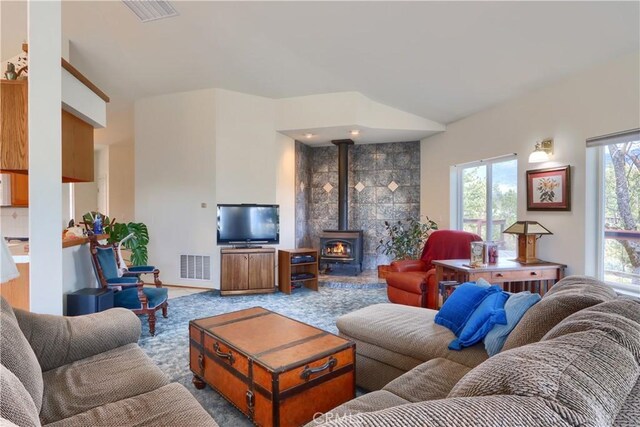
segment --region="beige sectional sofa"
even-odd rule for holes
[[[186,388],[176,383],[170,383],[167,377],[137,345],[141,330],[140,321],[131,311],[118,308],[95,314],[73,318],[34,314],[19,310],[13,310],[5,300],[1,298],[0,319],[0,425],[27,427],[44,425],[51,426],[178,426],[211,427],[218,426]]]
[[[509,336],[501,353],[489,358],[481,345],[457,352],[446,350],[453,333],[432,322],[435,312],[425,309],[386,304],[372,306],[341,317],[338,321],[339,333],[356,341],[357,359],[357,381],[359,385],[373,391],[344,404],[308,425],[490,426],[638,426],[640,416],[640,299],[618,296],[605,284],[587,277],[573,276],[561,281],[527,312]]]

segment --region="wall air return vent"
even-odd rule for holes
[[[161,0],[123,0],[124,4],[144,23],[171,17],[180,15],[170,2]]]
[[[194,255],[180,255],[180,279],[204,280],[206,281],[211,280],[211,269],[210,256]]]

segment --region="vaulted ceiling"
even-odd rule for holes
[[[114,109],[124,108],[138,98],[170,92],[216,87],[276,98],[342,91],[357,91],[378,102],[442,123],[451,122],[515,96],[551,83],[580,70],[640,49],[639,2],[235,2],[173,2],[179,17],[142,24],[120,1],[93,2],[69,1],[63,3],[63,33],[71,42],[71,62],[112,97]],[[9,37],[2,36],[3,58],[26,37],[26,26],[14,19],[9,23],[3,10],[2,24],[16,27]],[[24,4],[7,8],[26,20]]]

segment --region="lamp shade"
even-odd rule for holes
[[[506,229],[503,233],[521,235],[537,235],[554,234],[536,221],[517,221]]]
[[[0,246],[0,283],[4,283],[15,278],[19,276],[19,273],[10,251],[4,238],[0,238],[1,241]]]
[[[548,153],[545,151],[536,149],[536,150],[531,153],[529,157],[529,163],[536,163],[545,162],[549,161],[550,157]]]

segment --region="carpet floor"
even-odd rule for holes
[[[156,325],[156,337],[149,336],[146,317],[142,317],[142,336],[139,343],[144,350],[168,376],[172,382],[179,382],[185,386],[211,415],[221,427],[232,426],[252,426],[249,420],[216,392],[207,387],[198,391],[191,383],[192,375],[189,368],[189,349],[188,324],[190,320],[257,306],[261,306],[268,309],[333,333],[337,333],[335,322],[339,316],[366,306],[379,303],[388,302],[385,285],[376,286],[321,286],[317,293],[303,288],[289,295],[278,292],[271,294],[221,297],[218,291],[209,291],[181,297],[169,300],[169,317],[165,319],[159,316]]]

